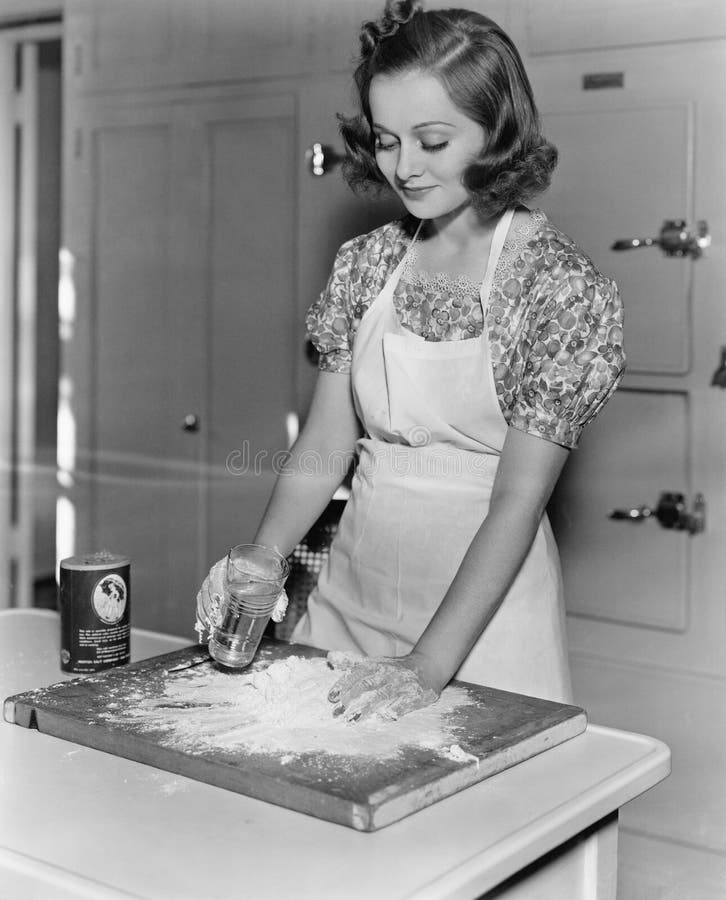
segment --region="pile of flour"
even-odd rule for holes
[[[326,697],[342,673],[332,669],[324,657],[309,659],[292,656],[244,675],[206,667],[179,673],[168,679],[162,696],[152,699],[139,699],[105,714],[108,721],[133,722],[145,730],[164,731],[166,745],[190,750],[246,748],[251,751],[282,754],[282,762],[290,762],[296,755],[311,752],[324,752],[335,755],[384,758],[396,756],[404,747],[414,745],[435,750],[449,756],[456,736],[447,721],[448,714],[471,701],[465,688],[448,687],[434,705],[408,714],[395,722],[369,721],[350,723],[333,715],[333,705]]]

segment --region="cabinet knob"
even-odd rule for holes
[[[186,432],[195,433],[199,431],[200,425],[200,420],[197,414],[189,413],[183,417],[181,426],[182,430]]]

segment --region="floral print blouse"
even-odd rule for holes
[[[479,287],[467,278],[415,272],[415,245],[394,294],[394,305],[402,325],[428,340],[462,340],[479,336],[486,326],[491,351],[494,379],[501,410],[510,426],[570,448],[576,447],[584,426],[593,419],[615,390],[624,373],[623,309],[615,282],[601,274],[583,251],[571,239],[551,224],[541,210],[532,210],[526,223],[512,227],[497,265],[485,317],[480,304]],[[411,220],[403,218],[346,242],[339,249],[327,286],[307,314],[307,332],[320,354],[319,367],[325,371],[349,373],[358,323],[407,250],[412,238]]]

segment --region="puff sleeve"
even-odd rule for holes
[[[524,367],[510,422],[511,426],[555,442],[568,448],[576,448],[585,425],[595,417],[613,393],[623,376],[626,362],[623,346],[623,309],[616,283],[602,275],[593,266],[580,266],[574,271],[556,269],[556,276],[550,273],[540,287],[547,297],[536,320],[527,331],[523,344]]]
[[[306,318],[307,335],[320,354],[318,365],[319,370],[342,373],[350,372],[352,353],[352,307],[351,286],[354,282],[354,270],[357,264],[356,239],[343,243],[338,251],[326,287],[309,309]]]

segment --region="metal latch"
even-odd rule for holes
[[[672,257],[680,257],[689,256],[694,259],[701,256],[704,249],[710,246],[711,240],[707,222],[703,220],[697,221],[696,234],[691,234],[685,220],[665,220],[658,238],[632,238],[616,240],[610,248],[615,251],[622,251],[654,246],[660,246],[665,255]]]
[[[307,149],[305,153],[306,164],[309,171],[312,175],[320,177],[328,173],[331,169],[340,164],[346,159],[346,154],[338,152],[330,146],[316,141],[312,146]]]
[[[704,531],[706,508],[705,498],[701,493],[697,493],[694,498],[692,511],[688,512],[684,495],[680,493],[665,492],[660,495],[656,509],[645,506],[628,509],[617,509],[610,512],[609,518],[616,520],[625,520],[633,522],[641,522],[654,517],[665,529],[684,530],[693,535]]]

